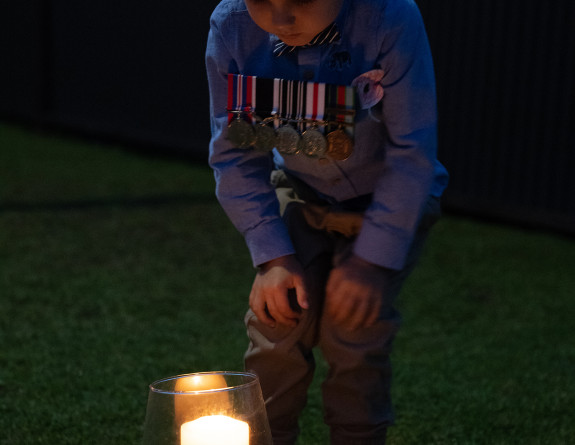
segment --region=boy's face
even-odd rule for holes
[[[265,31],[278,36],[282,41],[291,46],[305,45],[334,21],[340,11],[343,0],[245,0],[248,11],[253,21]]]

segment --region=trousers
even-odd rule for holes
[[[383,306],[375,325],[350,332],[333,323],[323,311],[325,288],[330,271],[352,254],[354,234],[359,229],[357,212],[342,212],[338,208],[335,217],[327,209],[320,209],[302,200],[291,189],[283,190],[278,189],[278,196],[282,202],[283,216],[295,246],[297,256],[303,267],[310,305],[295,328],[278,324],[273,329],[260,322],[252,311],[248,310],[245,321],[250,341],[245,357],[246,370],[255,373],[259,378],[275,445],[294,445],[299,434],[299,417],[307,402],[307,394],[315,369],[314,348],[318,347],[328,365],[328,375],[322,385],[324,420],[330,429],[331,445],[385,445],[387,429],[394,421],[391,397],[391,365],[390,356],[393,340],[399,328],[401,317],[394,304],[403,284],[417,262],[429,229],[439,216],[439,201],[435,198],[430,199],[409,253],[406,265],[401,271],[386,269],[386,285],[382,296]],[[297,306],[295,295],[289,293],[291,305]],[[279,195],[285,191],[292,199],[287,201]]]

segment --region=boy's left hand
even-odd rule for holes
[[[336,323],[349,330],[373,326],[379,316],[382,307],[386,282],[386,276],[385,269],[353,255],[331,271],[326,288],[325,312]]]

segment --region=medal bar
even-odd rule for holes
[[[353,151],[353,134],[356,105],[356,93],[354,87],[333,85],[323,83],[277,79],[269,79],[228,73],[228,139],[239,148],[253,148],[259,151],[269,151],[275,148],[281,153],[287,155],[301,154],[314,158],[328,157],[337,160],[347,159]]]

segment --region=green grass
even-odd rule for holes
[[[253,272],[244,244],[213,198],[213,178],[206,166],[137,155],[115,147],[29,132],[0,123],[0,444],[135,444],[141,441],[148,383],[160,378],[193,371],[241,369],[246,340],[242,321]],[[575,340],[574,336],[575,240],[447,216],[435,227],[420,265],[407,284],[399,303],[405,322],[394,347],[396,425],[390,432],[390,445],[575,444]],[[327,444],[327,432],[321,420],[320,381],[326,370],[321,361],[302,423],[301,445]]]

